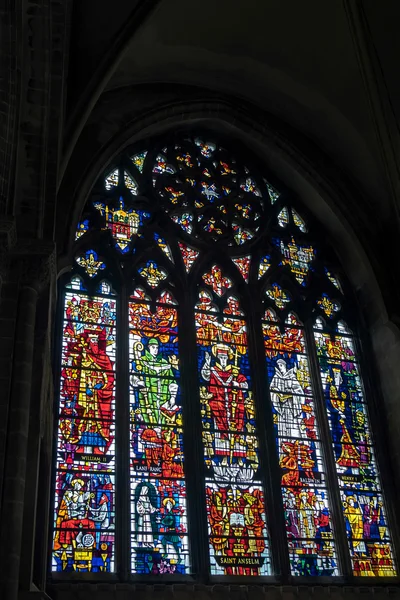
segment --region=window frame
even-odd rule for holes
[[[129,572],[127,557],[130,553],[128,528],[123,527],[123,519],[129,524],[129,430],[122,436],[120,432],[130,405],[123,400],[129,386],[128,361],[128,334],[123,338],[122,331],[127,331],[129,291],[123,280],[129,281],[128,272],[134,270],[134,263],[128,268],[120,269],[116,252],[111,248],[104,252],[108,268],[92,281],[85,280],[85,286],[94,288],[101,279],[109,281],[116,293],[117,305],[117,352],[115,405],[116,409],[116,440],[120,436],[126,449],[125,458],[116,458],[116,488],[122,484],[126,493],[116,492],[116,565],[120,554],[123,568],[111,573],[87,573],[83,574],[51,572],[50,579],[55,582],[60,580],[149,582],[149,583],[189,581],[203,582],[246,583],[340,584],[346,582],[379,585],[395,581],[399,577],[356,577],[352,573],[340,497],[335,499],[332,508],[337,553],[341,563],[342,575],[330,577],[303,577],[290,575],[276,445],[261,329],[261,303],[251,296],[251,284],[239,283],[241,301],[249,331],[249,354],[251,358],[260,447],[260,461],[265,467],[262,472],[267,511],[268,528],[271,546],[277,551],[278,560],[275,574],[268,576],[210,576],[208,566],[207,521],[205,515],[205,497],[203,480],[199,485],[192,481],[195,469],[192,474],[186,472],[189,538],[202,540],[200,544],[191,544],[191,562],[194,574],[182,575],[139,575]],[[341,317],[353,332],[371,424],[371,430],[391,538],[394,560],[396,566],[396,534],[393,504],[390,500],[389,469],[384,459],[382,415],[377,407],[382,398],[362,311],[332,247],[326,241],[320,226],[311,213],[251,152],[235,142],[224,140],[224,145],[237,160],[256,168],[282,193],[274,206],[277,215],[279,206],[292,206],[302,215],[312,233],[310,242],[335,265],[335,271],[339,276],[346,301]],[[191,325],[179,341],[181,358],[183,410],[186,425],[184,429],[185,462],[191,462],[200,468],[202,461],[200,402],[189,402],[190,389],[196,389],[194,396],[198,399],[198,374],[190,350],[195,348],[194,311],[195,295],[201,275],[214,261],[214,250],[207,251],[207,244],[202,242],[199,256],[186,279],[191,285],[190,302],[182,303],[179,298],[186,291],[178,285],[172,290],[178,303],[179,330],[190,321]],[[298,315],[304,327],[321,436],[325,438],[323,443],[329,493],[332,498],[332,490],[339,491],[333,453],[328,451],[330,436],[327,413],[320,379],[317,355],[313,341],[312,316],[311,311],[304,320],[305,304],[294,298],[290,310]],[[162,139],[169,145],[175,138],[170,135],[138,143],[125,149],[103,170],[103,174],[127,165],[128,157],[145,148],[157,147]],[[57,323],[55,373],[56,406],[54,431],[57,432],[59,388],[61,365],[62,316]],[[76,253],[90,242],[99,241],[105,251],[106,245],[102,240],[110,236],[108,232],[90,231],[73,244]],[[66,281],[80,270],[73,266],[70,273],[65,273],[59,280],[59,295],[56,315],[62,315]],[[219,256],[218,262],[228,273],[233,271],[230,255]],[[194,445],[185,443],[190,431],[194,433],[198,434]],[[222,138],[204,129],[200,132],[203,137]],[[279,281],[288,281],[288,288],[295,288],[287,273]],[[53,463],[52,497],[54,500],[55,468]],[[171,279],[175,277],[174,268],[168,264]],[[268,221],[267,231],[261,235],[272,237]],[[162,231],[168,243],[171,232]],[[172,289],[161,285],[155,294],[164,289]],[[176,137],[180,140],[184,135],[181,130]],[[54,440],[54,457],[56,454],[56,434]],[[271,506],[278,519],[272,518]],[[251,254],[252,250],[246,247],[246,253]],[[96,193],[96,183],[91,193]],[[120,156],[127,158],[120,163]],[[155,156],[157,149],[150,152]]]

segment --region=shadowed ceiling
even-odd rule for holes
[[[68,110],[71,115],[86,94],[90,95],[92,81],[99,81],[97,99],[110,91],[129,86],[134,93],[135,86],[157,82],[173,86],[182,84],[226,94],[254,105],[277,117],[311,140],[349,176],[373,203],[379,197],[384,205],[389,194],[370,100],[349,12],[358,5],[365,19],[365,29],[382,75],[394,115],[400,114],[400,97],[394,49],[399,48],[396,23],[400,22],[400,6],[396,0],[385,0],[385,10],[374,0],[347,0],[307,0],[303,2],[296,0],[226,0],[194,2],[189,0],[165,0],[139,3],[125,0],[86,0],[74,3],[68,101]]]

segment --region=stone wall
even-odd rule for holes
[[[125,600],[187,600],[358,600],[362,598],[366,600],[382,600],[386,599],[397,600],[400,596],[400,589],[396,586],[375,587],[325,586],[289,585],[285,586],[265,585],[227,585],[219,584],[213,585],[173,584],[169,585],[163,584],[150,585],[140,584],[133,585],[125,584],[89,584],[81,583],[76,585],[66,584],[60,584],[50,588],[49,592],[55,600]]]
[[[52,365],[55,324],[56,276],[70,265],[71,233],[92,185],[101,170],[126,143],[189,124],[204,125],[241,140],[304,200],[338,245],[338,253],[357,294],[365,328],[365,354],[370,369],[382,418],[380,440],[386,468],[389,495],[394,503],[400,491],[400,451],[398,441],[400,426],[400,294],[396,286],[400,275],[397,261],[397,239],[388,240],[386,226],[364,201],[363,195],[350,179],[305,138],[275,118],[235,99],[181,85],[172,91],[164,86],[141,86],[102,94],[71,151],[62,180],[59,168],[63,156],[69,35],[72,4],[69,0],[6,0],[0,8],[0,515],[0,598],[46,598],[45,590],[54,600],[121,599],[221,600],[229,599],[292,600],[305,598],[351,600],[359,596],[381,598],[400,596],[399,587],[389,585],[365,586],[234,585],[87,583],[49,583],[47,579],[50,494],[54,388]]]

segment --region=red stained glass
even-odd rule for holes
[[[200,295],[195,314],[198,350],[198,366],[203,434],[204,458],[207,471],[206,478],[206,489],[211,575],[264,575],[270,572],[269,544],[267,536],[264,495],[260,481],[257,431],[255,424],[255,408],[252,393],[252,382],[248,358],[246,322],[238,300],[234,297],[228,297],[220,319],[210,293],[202,291]]]
[[[325,470],[319,438],[319,430],[308,363],[308,359],[303,330],[297,327],[299,323],[295,315],[288,315],[288,325],[282,331],[278,325],[272,322],[274,315],[267,311],[263,325],[263,330],[270,394],[273,410],[273,416],[281,473],[282,494],[284,503],[291,570],[293,575],[322,575],[327,576],[339,574],[329,500]]]
[[[190,572],[186,499],[186,487],[184,473],[183,427],[178,340],[178,314],[176,304],[170,292],[163,292],[157,300],[157,308],[153,312],[142,290],[137,288],[129,304],[130,418],[130,457],[132,521],[131,552],[132,572],[140,574],[184,574]]]
[[[346,561],[339,565],[337,532],[343,521],[348,543],[339,554],[349,551],[354,575],[368,577],[396,576],[393,551],[370,422],[353,335],[338,317],[342,311],[352,315],[334,264],[327,267],[304,218],[292,206],[289,191],[275,189],[255,167],[248,168],[215,140],[187,135],[180,140],[128,151],[118,165],[102,175],[78,223],[73,277],[65,290],[54,498],[54,531],[52,545],[52,571],[92,578],[120,569],[116,559],[130,551],[130,571],[136,575],[185,576],[198,566],[189,559],[189,516],[202,509],[207,520],[208,544],[202,545],[202,536],[192,541],[202,554],[208,552],[211,576],[261,576],[273,574],[272,558],[277,550],[277,565],[290,564],[290,575],[308,577],[346,575]],[[264,481],[276,486],[281,495],[287,542],[287,557],[269,541]],[[199,399],[203,470],[190,480],[191,491],[187,498],[186,473],[197,464],[184,445],[198,429],[192,415],[186,424],[184,408]],[[198,393],[183,371],[194,357],[180,357],[179,345],[196,351]],[[273,440],[260,440],[258,431],[266,410],[272,412]],[[262,462],[261,441],[276,460],[276,478]],[[128,302],[128,316],[117,310],[117,296],[105,278],[115,277],[114,287]],[[256,358],[260,330],[263,335],[265,364],[251,364]],[[178,317],[188,319],[198,293],[193,323],[185,322],[178,332]],[[117,370],[117,327],[120,353],[127,352]],[[117,507],[127,505],[129,510],[117,515]],[[309,360],[316,350],[318,362]],[[202,508],[196,495],[206,500]]]
[[[195,249],[188,246],[182,242],[179,242],[179,247],[181,252],[185,267],[186,272],[189,272],[200,253]]]
[[[171,148],[164,148],[162,154],[158,154],[156,163],[153,170],[154,176],[154,187],[161,201],[164,211],[188,234],[195,238],[205,236],[216,242],[226,240],[229,245],[241,246],[254,239],[260,228],[264,211],[264,199],[270,204],[265,186],[262,191],[259,183],[250,171],[232,157],[227,157],[227,152],[213,142],[196,138],[187,140]]]
[[[229,278],[224,276],[220,267],[215,264],[211,269],[211,271],[203,275],[204,282],[210,286],[217,295],[223,296],[228,289],[232,286],[232,282]]]
[[[125,253],[129,250],[129,244],[134,237],[138,235],[140,230],[144,223],[150,216],[148,212],[131,207],[126,207],[121,197],[117,206],[113,207],[106,203],[98,202],[94,202],[94,207],[105,220],[105,224],[104,229],[110,230],[117,248],[120,252]]]
[[[234,263],[238,268],[242,276],[246,283],[248,282],[249,273],[250,269],[251,255],[247,255],[247,256],[236,258],[231,258]]]
[[[52,562],[52,571],[77,572],[98,572],[114,570],[115,464],[115,361],[116,339],[116,300],[112,297],[101,296],[91,297],[74,290],[65,293],[61,378],[57,447],[57,468],[56,495],[54,503],[54,532]]]
[[[339,323],[337,335],[332,336],[324,330],[320,319],[314,333],[327,412],[342,502],[343,513],[353,567],[354,576],[392,576],[396,575],[391,542],[385,510],[385,504],[381,491],[381,482],[374,455],[370,425],[353,338],[343,323]]]

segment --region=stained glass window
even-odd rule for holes
[[[132,294],[129,304],[130,415],[131,465],[131,531],[132,571],[140,574],[170,573],[185,574],[189,569],[187,510],[186,505],[186,488],[184,475],[183,428],[178,340],[178,315],[175,301],[167,291],[163,293],[156,299],[156,307],[152,310],[145,294],[139,289]]]
[[[314,332],[322,384],[330,428],[338,482],[349,547],[354,574],[364,576],[395,576],[392,549],[380,479],[374,451],[370,420],[364,394],[354,339],[344,322],[339,321],[333,335],[325,330],[323,319],[319,318],[315,325]]]
[[[203,132],[126,148],[105,170],[93,189],[77,223],[71,254],[71,271],[61,278],[60,301],[62,314],[53,509],[51,570],[55,576],[95,580],[117,574],[119,579],[172,580],[249,577],[259,582],[278,575],[283,582],[303,578],[334,582],[359,578],[394,577],[397,573],[390,529],[390,505],[386,502],[368,402],[371,395],[361,370],[354,300],[333,248],[319,234],[320,226],[280,183],[257,166],[246,149],[231,153],[228,142]]]
[[[221,315],[213,302],[213,292],[219,295],[210,282],[209,291],[201,290],[195,314],[198,355],[199,391],[202,418],[204,457],[206,468],[206,492],[211,574],[254,575],[265,575],[270,573],[269,547],[265,509],[264,491],[260,481],[259,446],[247,343],[247,325],[237,297],[228,296]]]
[[[293,575],[338,575],[338,565],[333,530],[326,472],[320,441],[321,437],[315,407],[315,394],[310,375],[309,360],[303,330],[299,321],[293,313],[289,313],[282,330],[279,326],[273,312],[267,309],[262,325],[270,393],[281,477],[281,482],[291,571]]]
[[[113,571],[115,567],[115,384],[116,360],[116,296],[102,294],[90,295],[85,291],[80,279],[75,278],[66,289],[64,296],[63,330],[57,446],[52,569],[56,571],[72,571],[97,573]]]

